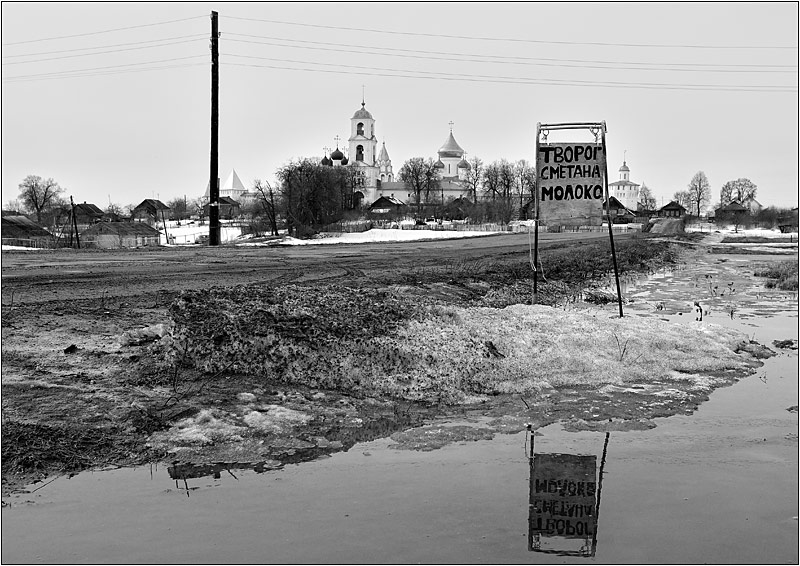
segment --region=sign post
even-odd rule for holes
[[[537,124],[536,147],[535,203],[536,209],[534,224],[534,303],[538,302],[538,236],[540,220],[550,227],[600,226],[602,222],[604,201],[609,204],[605,132],[606,128],[605,122],[595,123],[577,123]],[[548,143],[547,138],[551,130],[571,130],[588,129],[595,137],[594,143],[572,142]],[[613,232],[609,206],[606,206],[606,216],[609,228],[613,265],[617,290],[620,317],[623,317],[621,292],[613,238]]]

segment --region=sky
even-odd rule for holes
[[[210,152],[210,12],[219,12],[220,80],[219,173],[223,182],[233,168],[249,189],[255,178],[275,182],[275,171],[293,159],[324,156],[326,148],[345,147],[353,114],[364,103],[375,119],[379,145],[385,142],[395,173],[411,157],[434,157],[451,132],[470,160],[534,160],[537,123],[606,122],[609,182],[619,179],[618,169],[625,159],[633,182],[646,184],[664,205],[701,170],[708,176],[714,205],[725,182],[744,177],[758,185],[757,199],[765,206],[793,207],[798,205],[798,3],[683,2],[679,3],[385,3],[381,2],[259,3],[68,3],[2,2],[2,207],[19,196],[19,184],[28,174],[55,179],[77,203],[136,205],[144,199],[200,198],[208,185]],[[551,133],[550,142],[591,140],[587,131]]]

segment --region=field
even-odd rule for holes
[[[181,475],[202,474],[225,462],[262,469],[314,458],[430,421],[438,415],[476,412],[495,417],[501,430],[517,431],[528,422],[543,424],[566,417],[617,430],[650,427],[652,417],[692,411],[714,387],[731,382],[758,363],[742,351],[759,352],[745,337],[719,329],[712,332],[674,328],[656,319],[598,320],[567,307],[588,299],[602,301],[615,298],[591,287],[611,270],[610,248],[604,235],[543,234],[537,304],[533,307],[529,236],[520,234],[458,240],[330,246],[243,248],[229,246],[120,251],[3,252],[2,326],[3,492],[56,473],[72,473],[92,467],[166,460],[181,468]],[[645,273],[680,264],[682,249],[704,238],[696,235],[681,242],[639,237],[616,237],[618,262],[623,273]]]

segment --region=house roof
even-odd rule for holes
[[[7,238],[22,237],[52,237],[52,234],[35,222],[24,216],[2,216],[2,236]]]
[[[748,209],[736,201],[732,201],[732,202],[715,210],[718,212],[738,212],[747,211]]]
[[[390,196],[382,196],[372,203],[371,208],[382,208],[388,206],[404,206],[405,203],[394,197]]]
[[[675,210],[679,209],[684,211],[687,209],[675,201],[671,201],[666,205],[665,205],[658,210]]]
[[[102,216],[104,213],[100,208],[95,205],[84,202],[75,205],[75,209],[76,213],[80,213],[89,216]]]
[[[155,199],[146,199],[133,210],[136,211],[141,209],[152,210],[170,210],[170,207],[166,205],[159,200]]]
[[[634,213],[623,204],[614,196],[610,196],[608,200],[603,203],[604,209],[610,202],[610,208],[615,209],[624,209],[632,214]]]
[[[160,232],[154,228],[146,224],[138,222],[102,222],[93,225],[82,232],[80,236],[84,236],[109,234],[121,236],[130,236],[135,235],[148,237],[158,236]]]

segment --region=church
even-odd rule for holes
[[[375,127],[375,120],[362,101],[361,108],[356,111],[350,120],[350,135],[348,139],[348,159],[338,146],[329,156],[323,157],[321,164],[337,167],[342,166],[353,168],[355,175],[354,208],[368,207],[382,197],[390,197],[406,204],[411,203],[412,195],[405,183],[397,179],[384,140],[379,151]],[[440,182],[440,190],[445,200],[466,196],[466,188],[461,182],[465,180],[470,167],[465,158],[466,154],[453,137],[452,122],[449,137],[438,151],[438,157],[434,167]]]
[[[620,180],[608,184],[609,195],[616,198],[623,206],[632,211],[636,211],[638,207],[639,191],[640,185],[630,181],[630,170],[626,163],[625,159],[619,170]]]

